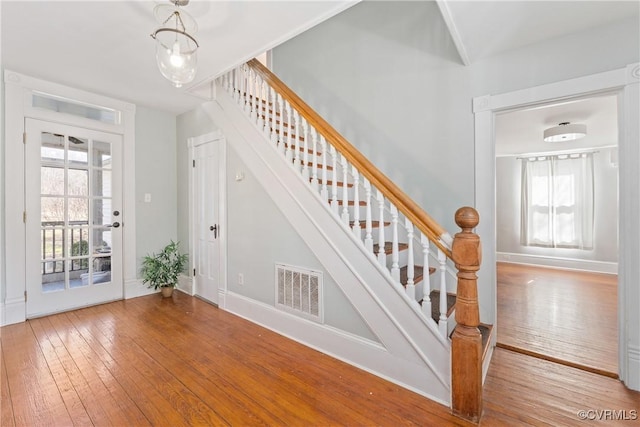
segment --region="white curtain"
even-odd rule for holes
[[[521,244],[529,246],[588,249],[593,249],[594,186],[593,169],[593,153],[583,153],[574,155],[548,156],[522,159],[522,193]]]

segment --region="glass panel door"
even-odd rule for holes
[[[37,275],[27,269],[27,316],[46,314],[111,300],[122,298],[121,257],[121,192],[119,175],[121,136],[28,119],[27,124],[27,178],[27,250],[28,266],[38,262]]]

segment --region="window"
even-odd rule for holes
[[[593,249],[594,182],[593,177],[593,153],[581,153],[583,154],[548,156],[522,159],[522,204],[521,243],[526,246],[534,246],[562,248]]]

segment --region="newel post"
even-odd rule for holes
[[[482,412],[482,338],[478,329],[479,321],[479,313],[477,283],[477,275],[481,262],[481,246],[479,236],[471,231],[479,224],[479,216],[476,210],[470,207],[462,207],[456,211],[455,222],[463,230],[455,235],[452,247],[452,258],[458,270],[457,276],[458,280],[455,318],[457,325],[452,336],[452,368],[451,372],[452,390],[452,407],[454,415],[478,423]]]

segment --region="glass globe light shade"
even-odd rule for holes
[[[191,82],[195,77],[197,66],[197,52],[198,45],[195,39],[185,32],[179,30],[168,28],[160,28],[153,34],[156,41],[156,61],[161,74],[179,88],[184,84]]]

